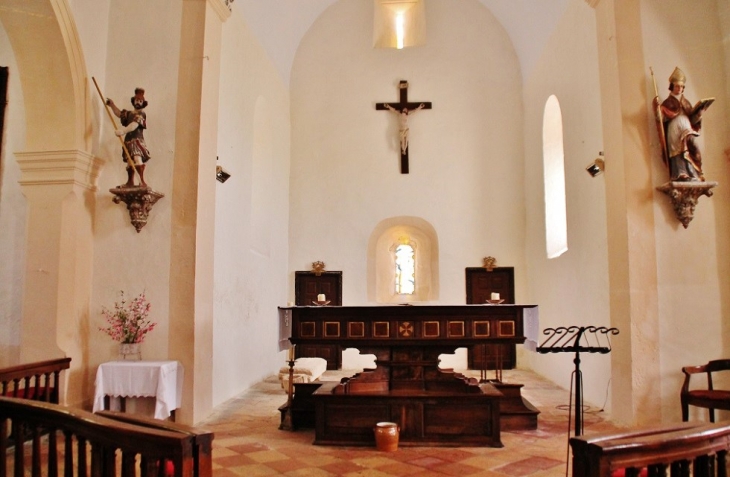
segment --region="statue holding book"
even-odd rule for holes
[[[675,68],[669,79],[669,86],[670,94],[660,105],[658,95],[654,98],[654,104],[660,131],[664,160],[669,169],[670,181],[705,181],[702,169],[702,157],[698,141],[699,140],[703,112],[714,102],[714,98],[702,99],[693,106],[683,95],[685,87],[686,77],[679,68]]]

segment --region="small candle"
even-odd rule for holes
[[[500,298],[500,294],[495,292],[492,292],[491,295],[491,300],[499,300]]]
[[[317,299],[320,302],[322,302],[326,300],[325,295],[326,294],[318,294]]]
[[[294,360],[295,352],[295,345],[292,345],[289,349],[288,355],[288,359],[289,361],[293,361]]]

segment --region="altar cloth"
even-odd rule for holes
[[[177,361],[114,361],[100,364],[97,370],[95,395],[93,408],[94,412],[104,409],[104,396],[123,397],[156,397],[154,417],[158,419],[165,419],[169,417],[172,411],[181,407],[184,370],[182,364]]]

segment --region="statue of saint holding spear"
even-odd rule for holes
[[[137,87],[134,96],[129,99],[134,109],[130,110],[124,109],[120,110],[111,99],[103,97],[96,81],[92,78],[101,98],[104,102],[112,124],[115,129],[115,135],[120,138],[122,145],[122,159],[127,165],[127,183],[118,187],[122,188],[141,187],[147,187],[144,177],[145,164],[151,157],[144,138],[144,131],[146,127],[146,114],[143,109],[149,104],[144,98],[145,89]],[[117,128],[114,120],[109,111],[109,107],[120,120],[122,128]],[[135,187],[134,180],[135,171],[139,176],[140,184]]]

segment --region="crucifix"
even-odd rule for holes
[[[399,87],[400,101],[396,103],[376,103],[376,110],[388,110],[399,114],[399,128],[401,161],[401,174],[409,174],[408,151],[408,136],[409,132],[408,121],[408,116],[421,109],[432,109],[432,102],[408,102],[408,82],[404,80],[400,80]]]

